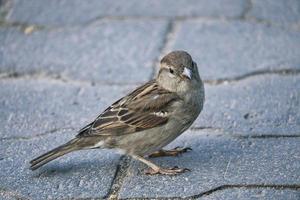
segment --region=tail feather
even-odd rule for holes
[[[53,160],[59,157],[76,150],[78,150],[80,149],[75,143],[79,140],[76,138],[67,143],[56,148],[30,161],[31,166],[30,167],[31,170],[35,170],[40,167]]]

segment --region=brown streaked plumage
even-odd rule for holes
[[[97,117],[93,122],[82,128],[74,139],[59,147],[31,161],[31,169],[34,170],[50,161],[75,150],[79,150],[97,148],[105,148],[120,149],[126,153],[146,164],[150,167],[148,174],[177,174],[185,171],[185,169],[174,168],[164,169],[145,159],[144,156],[157,156],[176,155],[179,153],[185,152],[189,149],[178,148],[170,151],[162,150],[163,147],[172,141],[187,129],[197,117],[202,109],[204,101],[204,88],[198,72],[197,66],[189,54],[183,51],[174,51],[165,56],[161,61],[161,67],[156,79],[148,82],[113,104]]]

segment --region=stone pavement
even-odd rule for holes
[[[203,200],[226,199],[300,199],[300,0],[147,0],[122,0],[118,1],[102,0],[0,0],[0,170],[0,199],[199,199]],[[96,117],[102,110],[137,86],[155,76],[159,59],[173,49],[183,49],[190,52],[200,69],[200,74],[205,81],[206,99],[203,112],[191,128],[167,147],[190,146],[194,150],[176,158],[159,158],[153,159],[158,165],[187,167],[192,171],[176,176],[147,176],[142,173],[146,166],[132,159],[108,150],[95,150],[76,152],[54,161],[34,172],[30,171],[28,162],[34,157],[67,141],[75,135],[77,130]]]

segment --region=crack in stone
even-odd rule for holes
[[[104,198],[104,199],[113,200],[118,199],[120,190],[123,184],[124,180],[128,173],[130,165],[132,159],[129,156],[123,155],[120,159],[116,172],[111,185],[108,193]]]
[[[35,134],[31,136],[16,136],[0,138],[0,142],[4,141],[17,140],[30,140],[43,137],[48,135],[55,134],[58,132],[63,131],[74,131],[78,129],[71,127],[65,127],[63,128],[58,128],[52,129],[48,131],[41,133]]]

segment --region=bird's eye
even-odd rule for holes
[[[171,68],[169,68],[169,72],[172,74],[174,74],[174,70]]]

